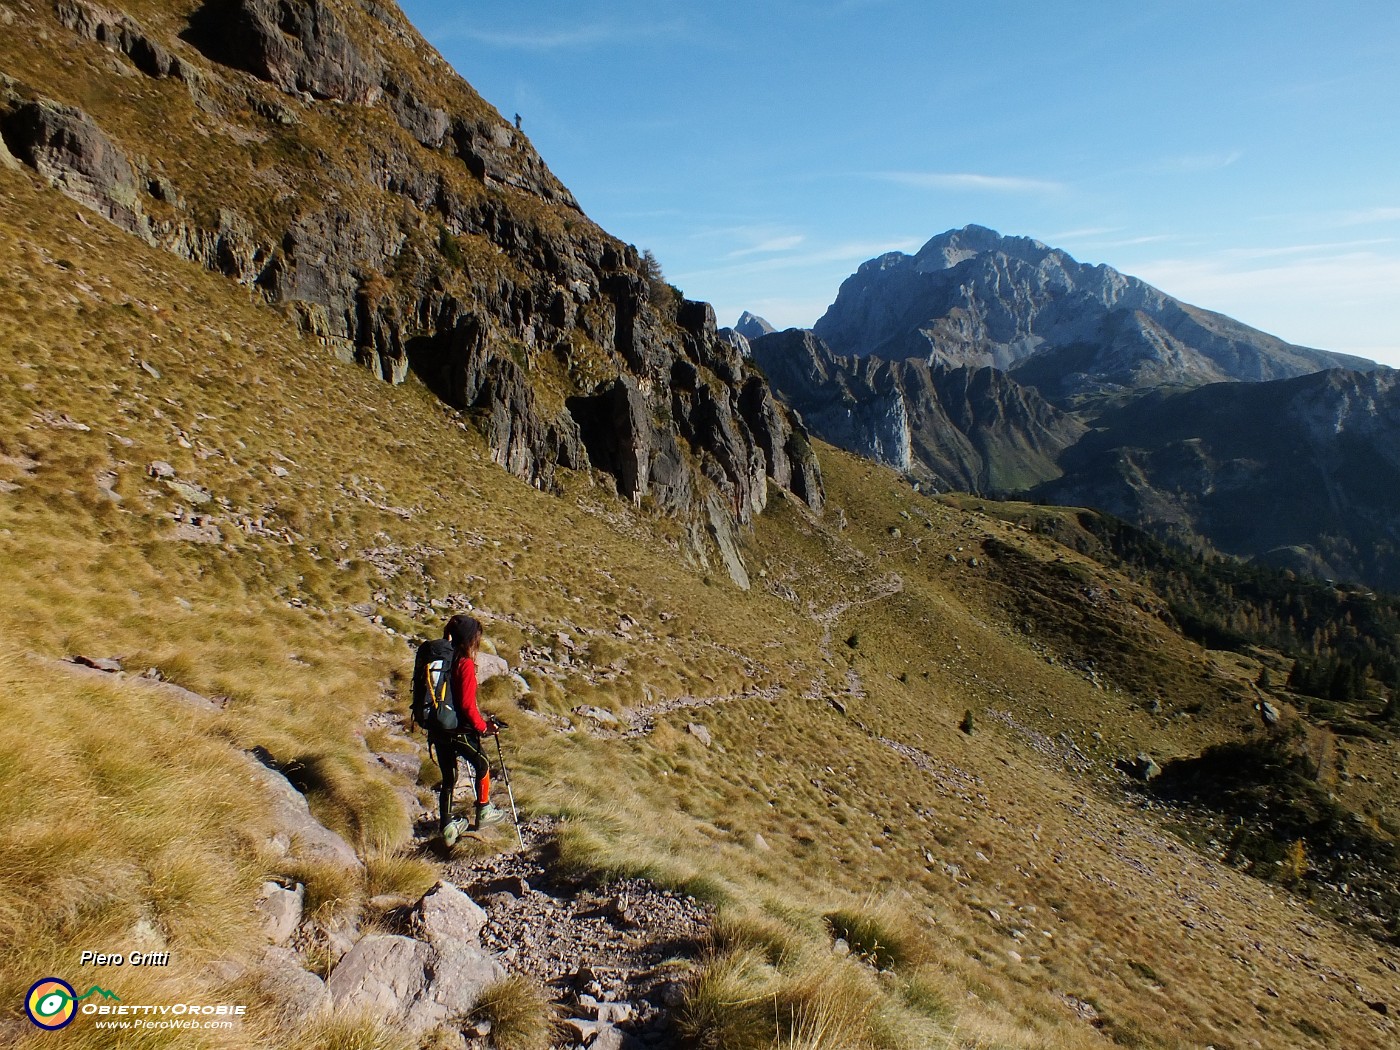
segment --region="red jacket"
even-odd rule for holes
[[[471,730],[479,734],[486,732],[487,724],[477,704],[477,681],[475,663],[471,657],[465,657],[455,660],[452,669],[452,687],[458,703],[459,725],[461,731]]]

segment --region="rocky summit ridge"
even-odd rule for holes
[[[458,78],[393,5],[332,0],[215,0],[131,5],[131,12],[80,0],[8,7],[0,57],[0,161],[23,168],[140,240],[227,276],[289,316],[343,359],[358,361],[394,384],[414,373],[447,403],[473,416],[501,467],[544,488],[554,487],[558,469],[600,473],[624,498],[648,502],[686,524],[688,555],[701,566],[716,561],[738,584],[748,585],[738,537],[778,485],[820,509],[821,473],[802,429],[733,345],[719,338],[709,304],[687,301],[646,268],[638,252],[592,224],[524,136]]]
[[[974,224],[933,237],[913,256],[894,251],[866,262],[843,283],[836,299],[812,329],[839,354],[874,355],[889,359],[922,358],[931,365],[993,367],[1011,371],[1054,401],[1138,391],[1167,385],[1193,386],[1222,381],[1267,381],[1335,367],[1375,367],[1361,359],[1290,344],[1223,316],[1185,304],[1144,282],[1103,265],[1087,265],[1030,237],[1008,237]]]

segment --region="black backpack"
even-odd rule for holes
[[[435,729],[454,733],[458,728],[456,699],[451,680],[451,673],[454,662],[453,644],[445,638],[428,641],[419,647],[415,663],[412,715],[415,723],[430,731]]]

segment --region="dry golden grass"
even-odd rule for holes
[[[0,629],[6,640],[0,762],[3,855],[20,877],[0,908],[17,987],[30,972],[69,972],[76,937],[119,935],[148,911],[171,925],[182,991],[209,978],[209,962],[256,947],[246,906],[266,873],[303,877],[314,908],[355,914],[372,892],[413,894],[430,872],[406,847],[409,830],[390,778],[367,752],[404,746],[365,720],[376,711],[404,715],[411,650],[402,635],[441,632],[431,598],[469,598],[511,664],[569,634],[581,651],[567,674],[526,662],[527,696],[496,686],[483,701],[512,720],[504,743],[518,800],[529,813],[565,816],[555,843],[566,868],[601,878],[641,874],[722,904],[716,947],[686,1008],[696,1038],[737,1045],[1002,1047],[1153,1046],[1386,1046],[1395,1032],[1348,987],[1395,1003],[1394,949],[1358,942],[1275,890],[1195,853],[1121,798],[1109,768],[1122,753],[1188,754],[1239,730],[1231,676],[1134,604],[1135,586],[1007,520],[915,494],[890,473],[822,448],[830,499],[848,518],[843,531],[777,499],[747,544],[756,587],[746,595],[680,565],[672,523],[625,509],[576,477],[554,498],[508,478],[415,380],[394,389],[335,359],[224,283],[59,207],[24,175],[0,174],[0,456],[14,491],[0,492]],[[317,817],[346,835],[369,861],[368,883],[303,866],[271,871],[256,834],[265,802],[247,781],[203,790],[250,748],[263,747],[305,786]],[[24,653],[113,655],[229,703],[217,715],[165,708],[119,684],[63,686],[55,696],[72,729],[55,733]],[[859,940],[875,958],[908,927],[920,947],[889,974],[831,956],[827,914],[878,920]],[[615,712],[681,696],[720,701],[663,714],[644,738],[593,737],[572,709],[586,702]],[[159,459],[210,493],[218,543],[171,539],[185,494],[146,472]],[[374,1026],[335,1023],[291,1045],[374,1046]],[[1097,635],[1113,642],[1112,672],[1097,686],[1071,664]],[[1101,609],[1077,600],[1078,573],[1128,596]],[[991,536],[1022,553],[1012,575],[983,551]],[[93,706],[126,729],[122,745],[81,715]],[[1090,760],[1082,772],[1065,764],[1065,737]],[[1149,715],[1145,702],[1160,685],[1170,718]],[[244,533],[239,516],[257,518],[281,537]],[[275,1043],[250,1029],[217,1045]],[[570,734],[530,712],[570,718]],[[373,603],[383,626],[349,609]],[[1093,1004],[1100,1030],[1071,1004]],[[684,730],[703,723],[712,747]],[[448,453],[458,475],[441,484]],[[957,729],[971,708],[977,732]]]
[[[213,981],[201,972],[214,961],[247,953],[261,940],[250,907],[262,875],[255,849],[267,829],[256,793],[249,790],[247,770],[199,715],[130,687],[73,677],[9,650],[0,651],[0,811],[6,832],[0,839],[0,935],[7,947],[0,996],[16,1004],[36,978],[58,973],[77,983],[80,951],[169,951],[184,962],[177,976],[161,970],[124,968],[110,977],[127,1000],[167,1001],[213,990]],[[107,1045],[89,1029],[73,1045]]]
[[[524,977],[513,975],[494,982],[485,989],[473,1010],[473,1015],[491,1022],[490,1044],[498,1050],[546,1050],[551,1045],[554,1031],[552,1006],[541,987]]]

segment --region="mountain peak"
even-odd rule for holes
[[[753,340],[776,331],[774,326],[764,318],[745,309],[734,326],[734,330],[749,340]]]
[[[1288,343],[1227,318],[1180,302],[1144,282],[1106,266],[1080,263],[1063,251],[1028,237],[1006,236],[984,226],[970,225],[933,236],[914,256],[894,252],[865,263],[842,286],[836,300],[813,328],[837,353],[893,359],[922,358],[930,364],[986,366],[1015,370],[1052,399],[1120,393],[1160,386],[1195,386],[1212,382],[1280,379],[1335,367],[1366,367],[1366,362]]]
[[[1025,237],[1007,237],[992,229],[972,223],[961,228],[944,232],[930,239],[914,257],[917,269],[921,272],[949,269],[971,258],[990,253],[1001,253],[1028,261],[1039,261],[1053,251],[1040,241]]]

